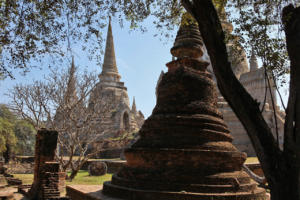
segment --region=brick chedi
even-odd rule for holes
[[[104,138],[117,137],[121,134],[125,132],[133,132],[138,131],[144,121],[144,117],[141,111],[137,111],[135,103],[133,103],[131,110],[128,96],[127,89],[124,83],[120,81],[121,77],[118,71],[115,53],[113,36],[112,31],[111,20],[109,20],[108,30],[107,35],[105,52],[101,75],[100,73],[99,77],[100,81],[96,85],[91,94],[89,101],[89,108],[95,110],[99,113],[99,117],[97,120],[98,125],[97,125],[96,129]]]
[[[58,135],[57,131],[42,129],[37,132],[36,138],[35,151],[35,157],[34,178],[33,183],[29,191],[25,195],[31,199],[38,199],[42,200],[47,199],[69,199],[67,198],[60,198],[60,182],[59,163],[55,161],[55,153],[57,145],[57,139]]]
[[[263,67],[259,68],[255,54],[253,51],[249,62],[250,65],[248,67],[247,56],[245,50],[238,42],[240,39],[232,35],[233,25],[226,19],[225,8],[227,1],[223,1],[223,2],[218,9],[221,11],[220,16],[222,16],[221,20],[223,29],[227,34],[231,36],[226,45],[233,72],[237,78],[247,91],[260,105],[260,109],[262,109],[262,113],[264,118],[271,129],[274,136],[277,140],[276,131],[276,125],[278,129],[278,137],[280,146],[282,149],[283,143],[284,124],[285,114],[279,107],[276,100],[276,89],[274,81],[272,79],[269,73],[269,82],[267,78]],[[219,91],[218,96],[218,106],[219,110],[223,115],[225,121],[231,133],[234,138],[233,143],[240,151],[247,153],[248,156],[257,156],[244,127],[221,94]],[[272,97],[274,101],[274,108],[273,110]],[[212,71],[211,66],[207,69]],[[267,83],[270,82],[270,85]]]
[[[206,69],[209,63],[201,59],[203,52],[203,43],[197,25],[191,19],[187,25],[182,24],[179,30],[171,53],[177,59],[167,64],[168,72],[164,74],[158,86],[157,93],[157,103],[151,116],[147,119],[139,132],[140,138],[129,148],[125,150],[127,165],[112,177],[112,181],[104,183],[103,194],[109,196],[123,199],[138,200],[213,200],[219,199],[250,200],[256,200],[265,199],[265,191],[257,186],[241,168],[246,158],[245,154],[238,151],[232,144],[232,137],[217,108],[217,95],[216,88],[211,75]]]
[[[285,113],[282,111],[280,109],[276,102],[276,89],[273,80],[269,80],[271,87],[268,84],[267,78],[265,76],[265,72],[263,67],[259,68],[254,54],[252,54],[250,61],[250,71],[241,74],[239,80],[244,87],[251,96],[260,104],[260,109],[263,110],[262,114],[267,123],[271,129],[274,136],[277,140],[276,131],[276,125],[275,118],[274,114],[276,114],[277,125],[279,137],[278,138],[281,149],[283,145],[284,121],[285,117]],[[222,113],[225,121],[228,126],[231,133],[234,137],[233,143],[241,152],[246,152],[248,156],[256,156],[255,151],[244,127],[223,97],[219,93],[219,101],[218,103],[219,109]],[[274,101],[274,110],[272,105],[271,94]]]

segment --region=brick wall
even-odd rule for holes
[[[57,143],[57,139],[58,135],[57,131],[47,130],[43,129],[39,130],[36,136],[35,157],[34,177],[34,181],[27,195],[32,199],[60,199],[60,191],[62,191],[65,184],[64,180],[62,180],[66,177],[62,175],[59,171],[59,163],[55,161],[55,154]],[[67,199],[66,197],[62,199]]]

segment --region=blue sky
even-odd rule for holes
[[[116,59],[119,72],[121,76],[121,81],[125,82],[130,100],[131,104],[134,95],[135,97],[137,108],[143,112],[146,117],[150,115],[156,103],[155,90],[157,80],[162,70],[167,71],[165,64],[172,59],[170,52],[173,42],[172,40],[162,39],[153,36],[157,31],[151,23],[150,20],[143,24],[149,30],[145,33],[141,33],[140,31],[130,31],[126,23],[122,29],[116,19],[112,19],[112,26],[115,48]],[[8,78],[3,81],[0,81],[0,103],[9,103],[8,97],[4,95],[16,84],[21,83],[30,83],[35,80],[40,80],[49,73],[48,63],[45,63],[45,67],[42,66],[42,70],[37,69],[33,69],[24,76],[23,76],[16,72],[14,74],[16,79],[12,80]],[[97,65],[96,62],[92,62],[80,53],[80,49],[73,49],[75,52],[75,65],[79,67],[79,70],[97,71],[98,75],[101,71],[101,66]],[[69,66],[62,66],[62,68],[66,68]],[[106,28],[105,30],[105,39],[106,37]]]
[[[146,33],[142,33],[139,31],[129,31],[128,26],[124,25],[124,28],[120,28],[117,20],[112,19],[112,26],[115,48],[116,59],[119,72],[121,76],[121,81],[125,82],[130,100],[131,104],[134,95],[137,105],[137,109],[142,111],[147,118],[150,115],[156,103],[155,90],[157,80],[162,70],[167,71],[165,64],[170,61],[171,61],[172,57],[170,53],[170,49],[173,43],[173,39],[163,39],[161,42],[160,38],[152,36],[157,33],[157,31],[150,20],[146,21],[143,25],[147,27],[148,31]],[[4,81],[0,81],[0,103],[9,103],[9,98],[3,94],[7,93],[15,84],[22,83],[31,83],[32,81],[41,79],[49,73],[49,70],[45,62],[45,67],[41,66],[42,70],[37,69],[33,69],[24,76],[21,75],[16,72],[14,74],[16,79],[12,80],[8,78]],[[93,62],[89,61],[83,54],[81,54],[79,49],[73,49],[75,52],[75,64],[82,71],[86,70],[91,71],[96,71],[99,75],[102,67]],[[68,65],[61,67],[66,69]],[[106,28],[105,30],[105,39],[106,37]],[[285,101],[288,99],[285,96]],[[173,35],[177,33],[174,31]]]

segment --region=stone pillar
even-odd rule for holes
[[[177,34],[174,46],[171,50],[172,55],[178,59],[167,64],[168,72],[164,74],[158,88],[157,103],[151,116],[147,119],[139,132],[140,138],[129,148],[124,151],[127,163],[118,173],[114,175],[111,182],[104,183],[103,194],[112,197],[131,200],[201,200],[265,200],[265,189],[258,188],[246,173],[241,170],[247,155],[238,151],[232,144],[232,137],[222,118],[221,114],[217,109],[217,95],[216,88],[211,75],[206,69],[209,64],[202,59],[203,51],[203,44],[198,27],[192,19],[187,25],[182,24]]]
[[[57,145],[57,139],[58,135],[57,131],[42,129],[37,132],[36,138],[35,153],[34,181],[29,192],[28,191],[28,196],[32,199],[41,199],[58,198],[60,197],[60,193],[58,189],[59,181],[59,164],[55,160],[55,153]]]
[[[5,172],[4,161],[0,161],[0,185],[3,185],[1,186],[6,185],[6,182],[4,176]]]

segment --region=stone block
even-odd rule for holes
[[[102,194],[102,186],[96,185],[71,185],[66,187],[67,196],[68,196],[73,200],[121,200],[121,199],[109,197]]]
[[[105,175],[107,172],[107,166],[105,162],[93,162],[89,165],[88,169],[89,175],[92,176],[98,176]]]

